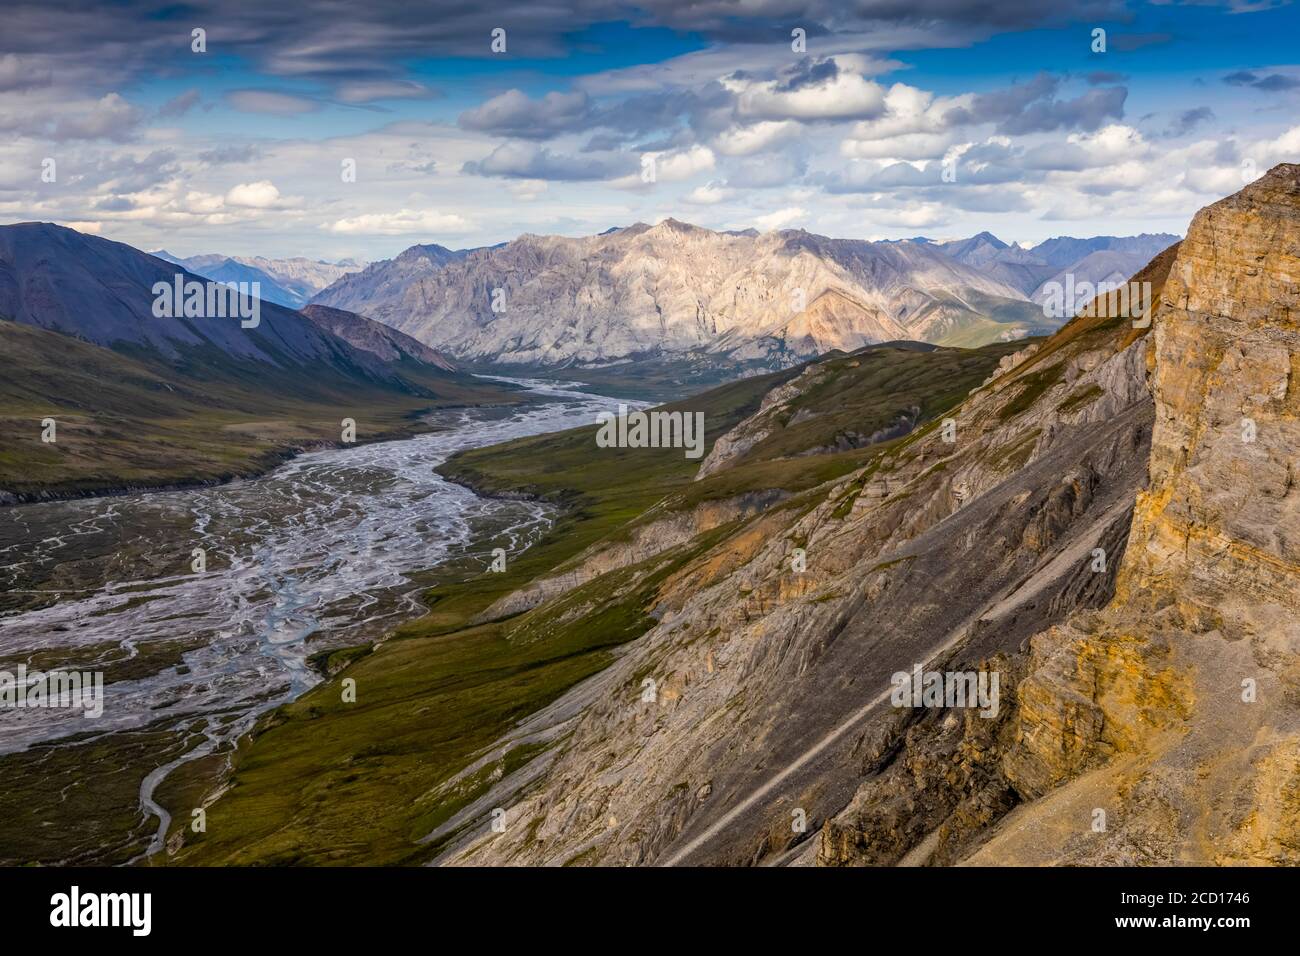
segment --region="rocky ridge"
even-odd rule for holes
[[[454,253],[437,246],[415,247],[394,260],[346,277],[314,297],[317,303],[365,314],[464,360],[528,364],[600,363],[648,353],[707,353],[784,368],[832,349],[850,350],[880,341],[940,337],[979,322],[990,323],[989,342],[1001,331],[1017,336],[1055,327],[1017,288],[922,243],[880,243],[823,237],[796,229],[761,234],[717,232],[669,219],[652,226],[640,223],[587,238],[525,235],[503,245]]]
[[[584,706],[555,705],[567,737],[507,813],[525,824],[502,835],[470,837],[445,856],[446,862],[774,862],[807,839],[789,828],[790,812],[803,810],[810,835],[851,801],[859,778],[894,755],[913,715],[869,706],[894,670],[958,652],[976,661],[1013,653],[1041,624],[1106,599],[1114,575],[1088,572],[1086,562],[1063,559],[1121,539],[1142,474],[1151,415],[1142,340],[1130,341],[1125,322],[1098,321],[976,392],[956,416],[960,441],[947,445],[938,429],[927,428],[893,444],[865,469],[761,514],[665,584],[656,613],[660,622],[609,669],[583,688]],[[645,674],[655,681],[655,703],[639,699]],[[502,801],[515,782],[506,777],[487,798]],[[795,547],[806,552],[807,571],[791,570]],[[475,808],[448,826],[470,825]]]
[[[1297,509],[1291,453],[1297,442],[1295,373],[1300,270],[1300,166],[1280,166],[1238,194],[1200,212],[1182,246],[1160,255],[1140,276],[1159,290],[1150,332],[1108,303],[1012,362],[955,410],[956,442],[931,425],[887,446],[868,467],[755,516],[663,585],[655,625],[607,670],[528,723],[554,733],[544,760],[498,782],[484,800],[509,809],[504,834],[478,829],[474,805],[443,827],[446,863],[1285,863],[1296,863],[1300,752]],[[913,666],[997,670],[1006,692],[994,720],[964,710],[892,708],[883,697],[890,673]],[[736,467],[757,434],[752,420],[722,441],[713,466]]]

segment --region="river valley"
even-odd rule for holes
[[[433,469],[459,450],[587,424],[620,402],[551,383],[519,381],[550,401],[528,407],[443,410],[429,417],[430,431],[409,439],[306,453],[259,478],[195,489],[30,504],[0,509],[0,670],[103,672],[104,712],[95,718],[76,708],[0,710],[0,760],[12,774],[38,759],[48,790],[24,794],[25,801],[65,801],[69,795],[58,788],[59,766],[84,768],[73,787],[127,786],[121,775],[137,777],[139,820],[125,846],[134,860],[160,850],[168,815],[153,798],[155,790],[177,766],[214,752],[248,731],[263,714],[303,693],[321,679],[308,658],[323,651],[373,642],[424,609],[418,597],[441,562],[475,553],[488,559],[496,547],[515,555],[548,529],[555,509],[543,502],[484,498],[437,475]],[[7,863],[29,862],[22,845],[0,840],[0,857]],[[103,855],[71,836],[68,862]],[[121,757],[122,742],[130,740],[131,759]]]

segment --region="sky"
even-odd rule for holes
[[[800,229],[849,239],[956,238],[984,231],[1028,245],[1051,237],[1183,232],[1193,213],[1283,161],[1300,162],[1300,7],[1288,0],[692,0],[576,0],[480,5],[439,1],[80,2],[7,0],[0,25],[0,223],[47,220],[151,250],[373,261],[423,242],[459,248],[503,242],[522,233],[582,235],[669,216],[715,229]]]

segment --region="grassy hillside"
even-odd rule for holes
[[[661,583],[733,529],[727,523],[639,564],[612,570],[523,613],[497,620],[476,619],[492,602],[565,563],[596,541],[617,539],[655,503],[674,509],[751,490],[809,488],[856,468],[880,447],[816,455],[835,424],[888,418],[895,410],[895,391],[934,415],[949,407],[992,372],[1007,345],[973,352],[882,350],[832,358],[827,382],[799,400],[812,416],[729,471],[695,483],[699,463],[672,449],[596,449],[593,427],[524,439],[457,455],[443,471],[486,491],[541,495],[566,506],[551,534],[509,563],[506,574],[485,573],[483,560],[468,557],[438,570],[438,582],[426,595],[432,610],[295,702],[279,711],[237,755],[228,789],[208,809],[208,832],[184,835],[186,844],[172,862],[245,864],[414,863],[431,858],[437,846],[415,842],[489,788],[491,782],[539,753],[540,745],[520,746],[493,757],[458,787],[446,783],[511,727],[611,661],[613,648],[646,632]],[[796,369],[725,386],[669,407],[705,412],[709,443],[756,410],[765,392],[801,371]],[[158,796],[180,821],[215,787],[221,759],[188,765],[166,782]],[[339,680],[356,680],[357,702],[342,702]]]
[[[563,367],[464,362],[464,368],[488,374],[539,379],[556,382],[577,383],[585,390],[608,396],[667,402],[699,393],[744,376],[764,374],[772,368],[770,364],[756,361],[741,363],[727,356],[719,357],[701,351],[670,357],[662,353],[653,353],[599,366],[571,366]]]
[[[955,312],[953,319],[944,326],[934,341],[939,345],[961,348],[974,348],[988,344],[1032,336],[1051,334],[1062,322],[1045,317],[1041,306],[1022,300],[1008,299],[972,291],[961,299],[942,295],[937,297],[940,303]]]
[[[195,351],[169,366],[143,351],[131,356],[35,327],[0,319],[0,349],[4,369],[0,381],[0,491],[20,496],[86,493],[125,486],[150,487],[222,479],[259,472],[300,448],[338,442],[343,417],[355,418],[359,442],[411,433],[420,413],[433,407],[521,400],[512,389],[410,363],[400,366],[401,384],[345,379],[329,368],[275,369],[260,363],[238,363],[223,353]],[[56,419],[56,443],[41,442],[43,418]]]

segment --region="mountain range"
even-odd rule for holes
[[[254,472],[298,449],[338,440],[340,419],[354,417],[363,440],[410,433],[420,412],[439,405],[518,401],[517,389],[463,373],[433,349],[393,329],[353,313],[315,305],[300,312],[268,301],[259,302],[256,324],[246,328],[239,317],[157,317],[154,286],[197,281],[202,277],[126,245],[45,222],[0,226],[0,341],[5,359],[0,388],[0,436],[11,451],[0,457],[0,500],[82,491],[211,480]],[[59,443],[47,445],[33,439],[32,423],[49,416],[61,421]]]
[[[1154,311],[1135,317],[1117,294],[1103,297],[1045,340],[968,349],[868,346],[729,384],[659,410],[704,414],[710,451],[702,463],[654,448],[600,448],[594,425],[460,453],[439,471],[484,493],[540,495],[564,509],[556,530],[502,572],[443,576],[427,597],[432,613],[354,658],[268,724],[206,784],[208,831],[191,834],[174,799],[176,863],[430,863],[452,865],[1295,865],[1300,862],[1299,679],[1300,519],[1294,473],[1300,403],[1296,383],[1300,166],[1283,165],[1194,217],[1187,236],[1131,277],[1153,286]],[[898,700],[897,688],[923,672],[1000,678],[996,702]],[[371,694],[340,704],[348,682]]]
[[[1125,238],[1051,239],[1030,250],[1007,244],[988,233],[944,244],[921,239],[898,242],[834,239],[801,230],[718,232],[669,218],[652,226],[640,223],[584,238],[526,235],[496,246],[455,251],[436,245],[420,245],[340,279],[314,296],[313,302],[365,314],[471,364],[590,367],[652,355],[667,358],[705,356],[752,368],[784,368],[832,349],[850,350],[881,341],[910,339],[940,344],[970,346],[1051,332],[1065,320],[1043,315],[1043,286],[1073,271],[1076,281],[1123,280],[1178,237],[1165,234]]]
[[[266,301],[296,309],[306,304],[311,297],[342,277],[362,269],[365,265],[349,259],[334,263],[300,257],[274,259],[263,257],[227,256],[219,254],[205,254],[182,258],[174,256],[164,250],[156,250],[152,255],[182,267],[191,273],[222,282],[260,282],[261,297]]]

